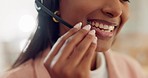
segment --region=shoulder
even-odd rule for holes
[[[124,72],[125,72],[134,76],[136,76],[133,78],[138,78],[136,77],[140,78],[144,78],[143,75],[144,77],[144,73],[142,67],[138,61],[137,61],[133,58],[125,54],[122,54],[114,52],[112,54],[115,61],[116,59],[116,64],[119,68],[121,70]]]
[[[30,60],[28,61],[16,68],[10,70],[1,75],[0,78],[34,78],[33,75],[34,74],[33,71],[34,71],[33,66],[33,60]]]
[[[133,58],[125,54],[117,53],[118,52],[113,52],[112,54],[113,58],[118,60],[118,63],[124,64],[129,67],[137,67],[135,68],[140,67],[141,67],[140,63]]]

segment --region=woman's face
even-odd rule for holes
[[[128,0],[60,0],[60,7],[59,9],[61,18],[62,18],[66,21],[72,25],[74,25],[79,22],[82,22],[84,27],[86,24],[90,24],[92,27],[92,29],[96,30],[96,35],[98,39],[98,42],[97,51],[102,51],[102,52],[106,51],[111,47],[114,40],[116,36],[126,21],[127,21],[128,17],[128,4],[129,6]],[[68,28],[62,24],[60,24],[60,33],[61,35],[68,31],[70,29]]]

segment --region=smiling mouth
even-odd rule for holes
[[[96,30],[96,36],[102,39],[111,38],[113,36],[114,32],[117,27],[117,25],[113,23],[112,23],[102,20],[90,19],[92,20],[87,20],[87,23],[92,26],[92,29]]]

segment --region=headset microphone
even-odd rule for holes
[[[37,0],[35,0],[35,5],[38,12],[42,10],[43,11],[47,13],[48,14],[53,17],[60,22],[70,28],[73,28],[73,26],[63,20],[63,19],[56,15],[46,7],[42,4],[43,2],[43,0],[40,1],[42,2],[40,2]]]

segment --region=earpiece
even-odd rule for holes
[[[63,19],[56,15],[46,7],[43,5],[43,0],[40,1],[42,2],[40,2],[37,0],[35,0],[35,6],[36,10],[40,13],[43,13],[44,12],[53,17],[60,22],[66,26],[70,28],[73,28],[73,26],[63,20]]]

